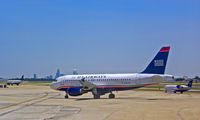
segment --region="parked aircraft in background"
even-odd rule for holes
[[[68,95],[73,96],[79,96],[83,94],[88,92],[92,92],[94,99],[99,99],[101,95],[103,95],[110,92],[109,97],[110,98],[115,98],[115,96],[112,91],[118,91],[134,89],[146,86],[158,84],[161,82],[166,81],[173,79],[173,76],[171,75],[164,74],[167,62],[167,60],[170,48],[169,46],[165,47],[162,47],[158,53],[144,71],[140,73],[124,74],[96,74],[76,75],[68,75],[60,77],[56,79],[56,82],[53,82],[50,86],[51,88],[56,90],[65,91],[66,93],[65,99],[66,98],[68,98]]]
[[[165,89],[166,94],[169,90],[170,91],[175,92],[173,93],[180,92],[182,95],[182,93],[191,89],[192,87],[193,80],[190,80],[187,85],[167,85],[166,84]]]
[[[20,80],[7,80],[7,85],[14,85],[14,84],[18,85],[23,82],[24,78],[24,76],[23,74]]]

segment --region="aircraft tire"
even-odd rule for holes
[[[65,99],[68,99],[70,97],[67,95],[65,95]]]
[[[115,98],[115,95],[113,94],[109,94],[109,99]]]
[[[176,93],[176,91],[173,92]]]
[[[179,92],[182,94],[183,94],[183,91]]]

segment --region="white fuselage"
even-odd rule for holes
[[[135,73],[131,74],[95,74],[77,75],[68,75],[60,77],[56,79],[56,82],[53,82],[50,86],[52,89],[61,90],[71,87],[80,87],[82,86],[80,82],[81,79],[85,78],[85,80],[91,83],[100,88],[134,88],[143,87],[145,86],[157,84],[164,81],[171,80],[173,79],[173,76],[164,74],[165,75],[157,74],[144,74]]]
[[[22,81],[23,80],[8,80],[7,83],[8,85],[12,84],[10,85],[15,84],[19,85]]]

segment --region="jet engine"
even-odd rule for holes
[[[68,88],[68,91],[67,91],[70,96],[79,96],[83,94],[84,93],[82,89],[83,88],[77,87],[72,87]]]

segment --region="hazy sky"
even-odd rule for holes
[[[178,76],[186,75],[191,76],[200,75],[200,0],[5,0],[0,2],[0,77],[19,77],[23,74],[27,77],[32,77],[34,73],[42,77],[50,74],[55,75],[56,69],[60,67],[61,73],[70,74],[75,67],[79,73],[123,73],[142,72],[162,46],[170,45],[171,49],[166,70],[166,73]]]

